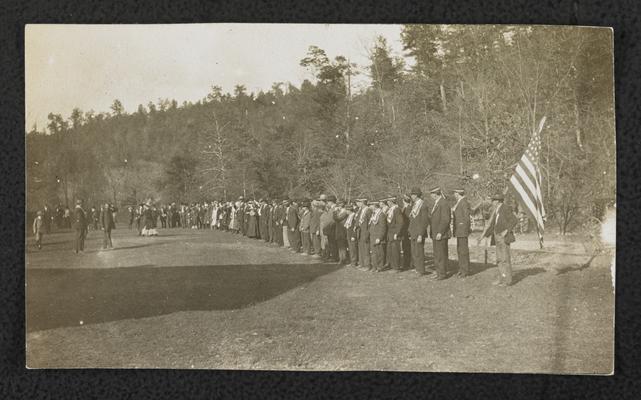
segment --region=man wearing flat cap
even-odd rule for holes
[[[371,270],[372,265],[371,265],[369,225],[371,215],[371,211],[367,204],[367,198],[361,198],[356,200],[358,211],[355,217],[358,231],[358,246],[359,268],[366,270]]]
[[[411,263],[415,269],[417,274],[421,276],[425,275],[424,258],[424,247],[425,237],[427,233],[427,228],[430,223],[430,213],[427,205],[421,197],[423,192],[418,188],[413,188],[410,194],[413,204],[409,216],[409,222],[408,231],[411,244]]]
[[[403,215],[398,205],[398,201],[396,197],[389,197],[385,199],[389,207],[386,213],[387,221],[387,261],[394,272],[401,272],[401,241],[402,237],[401,233],[403,226]]]
[[[429,192],[435,203],[434,204],[431,211],[430,238],[432,238],[433,248],[434,262],[436,270],[435,280],[444,280],[447,276],[448,250],[448,240],[450,236],[450,230],[451,212],[450,208],[447,204],[440,187],[435,187]]]
[[[486,227],[482,235],[477,240],[477,244],[480,244],[481,239],[487,237],[491,237],[491,245],[496,245],[496,255],[499,274],[498,278],[492,285],[509,286],[513,284],[510,250],[510,244],[515,241],[513,230],[518,221],[510,206],[504,204],[504,196],[501,194],[497,194],[492,197],[492,201],[494,208],[490,217],[489,223]]]
[[[470,272],[470,260],[468,238],[471,232],[470,213],[470,206],[465,196],[465,193],[463,189],[455,189],[454,192],[456,202],[452,210],[453,222],[453,236],[456,237],[457,242],[458,270],[457,276],[463,278],[469,276]]]

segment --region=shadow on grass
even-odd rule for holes
[[[28,332],[70,326],[103,322],[134,318],[152,317],[180,311],[197,311],[237,309],[267,300],[336,270],[342,267],[336,264],[270,264],[258,265],[151,267],[147,265],[135,267],[103,269],[36,269],[27,271],[26,315]]]
[[[544,273],[547,271],[543,268],[537,267],[532,267],[534,268],[529,268],[518,270],[513,273],[513,284],[515,284],[519,282],[527,277],[540,274],[540,273]]]

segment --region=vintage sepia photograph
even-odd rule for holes
[[[25,28],[25,302],[26,368],[145,368],[336,371],[402,371],[613,375],[614,369],[616,210],[616,161],[613,30],[605,27],[524,25],[214,24],[96,25],[28,24]]]

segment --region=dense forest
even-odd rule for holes
[[[149,199],[162,202],[194,201],[270,196],[313,197],[324,191],[349,200],[361,195],[371,197],[408,192],[411,187],[464,186],[475,203],[492,192],[503,191],[534,130],[545,115],[541,164],[545,204],[549,217],[563,233],[591,215],[599,217],[605,203],[615,201],[615,155],[612,34],[608,29],[585,29],[536,26],[465,26],[407,25],[401,30],[405,56],[414,60],[408,67],[403,58],[393,55],[385,39],[380,36],[369,50],[369,65],[355,65],[342,55],[332,56],[313,44],[299,62],[315,76],[298,86],[276,82],[269,91],[250,93],[241,84],[228,94],[213,82],[209,95],[200,101],[179,103],[168,98],[140,105],[134,113],[127,113],[116,99],[108,113],[74,109],[69,117],[49,113],[47,131],[32,130],[26,134],[27,162],[27,209],[69,203],[80,197],[92,204],[105,199],[121,206]],[[355,91],[353,79],[358,74],[370,77],[368,86]]]

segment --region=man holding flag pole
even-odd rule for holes
[[[523,208],[536,223],[540,247],[542,248],[543,244],[544,221],[545,215],[541,186],[541,176],[539,164],[541,149],[541,143],[540,134],[546,119],[544,115],[539,124],[538,130],[534,132],[529,144],[520,160],[517,164],[514,173],[510,179],[509,186],[514,191],[519,202]],[[493,284],[503,286],[510,286],[512,282],[512,272],[510,254],[510,244],[515,241],[513,230],[518,221],[511,208],[504,203],[504,195],[498,194],[492,197],[494,207],[489,223],[477,241],[478,245],[483,238],[491,237],[491,245],[496,245],[496,254],[499,271],[499,279]]]

